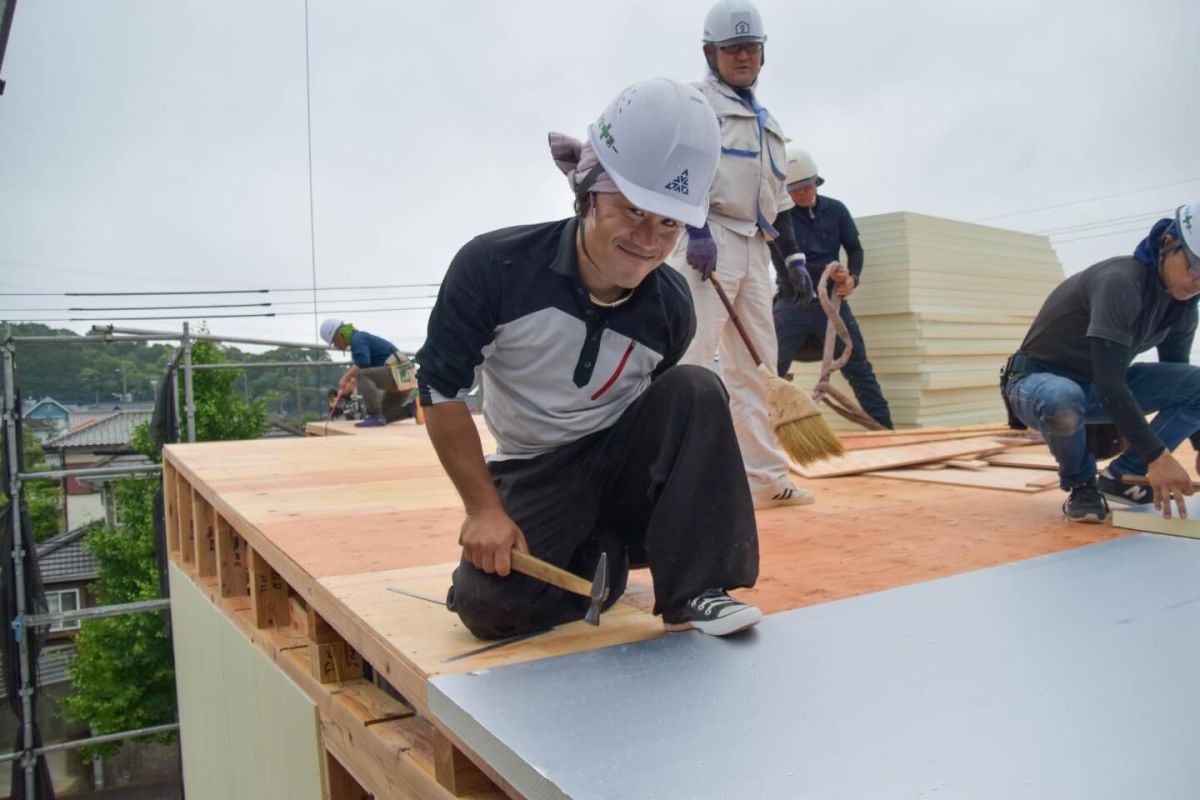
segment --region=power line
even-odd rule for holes
[[[1103,233],[1097,233],[1068,239],[1054,240],[1053,244],[1062,244],[1098,238],[1103,238],[1111,236],[1141,234],[1143,237],[1147,232],[1144,226],[1124,230],[1120,230]]]
[[[167,296],[172,295],[245,293],[294,292],[311,292],[313,287],[301,288],[275,288],[224,290],[208,290],[145,292],[74,293],[60,292],[0,292],[0,296]],[[425,288],[440,288],[441,282],[436,283],[388,284],[352,286],[317,287],[316,291],[324,292],[353,290],[358,291],[367,290]]]
[[[1089,222],[1036,231],[1034,233],[1041,235],[1055,236],[1083,230],[1109,227],[1115,225],[1126,224],[1136,221],[1161,219],[1170,215],[1169,211],[1146,213]]]
[[[971,222],[982,222],[1060,208],[1124,196],[1131,194],[1162,188],[1200,181],[1200,178],[1192,178],[1129,190],[1057,204],[1001,214],[971,220]]]
[[[131,311],[157,311],[183,309],[229,308],[291,306],[299,305],[304,306],[310,305],[312,301],[279,301],[245,304],[208,304],[120,307],[43,307],[21,308],[0,308],[0,313],[59,312]],[[373,303],[397,300],[434,300],[437,295],[423,295],[421,296],[397,296],[346,298],[328,302],[337,302],[341,308],[348,303]]]
[[[141,320],[202,320],[228,318],[306,316],[311,312],[305,311],[273,312],[257,314],[220,314],[212,315],[204,314],[185,316],[146,316],[132,317],[48,318],[26,319],[9,319],[3,321],[15,323],[76,322],[80,321],[101,322]],[[416,311],[431,311],[433,306],[423,306],[419,307],[400,307],[380,309],[348,309],[344,312],[348,315],[359,315]],[[337,307],[330,313],[338,313]]]

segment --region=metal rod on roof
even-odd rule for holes
[[[157,599],[92,607],[67,611],[30,615],[24,616],[24,624],[29,627],[45,627],[60,623],[96,619],[138,613],[170,610],[170,599],[161,598]]]
[[[350,365],[345,362],[334,362],[328,361],[322,362],[303,361],[299,362],[254,362],[207,364],[196,364],[192,365],[192,370],[224,370],[258,368],[322,367],[333,367],[344,368]]]
[[[58,480],[71,477],[80,478],[96,478],[143,474],[149,475],[161,473],[162,468],[160,464],[144,464],[113,467],[79,468],[51,471],[25,472],[19,473],[18,477],[22,482]]]
[[[175,340],[180,338],[178,334],[172,334],[168,336],[151,335],[143,336],[101,337],[91,335],[77,336],[18,336],[12,337],[12,341],[18,343],[51,343],[74,344],[109,344],[121,342],[137,342]]]
[[[274,340],[219,336],[208,334],[201,334],[191,333],[190,338],[195,341],[206,341],[242,344],[251,344],[319,350],[336,350],[337,348],[322,344],[289,342]],[[165,339],[181,340],[181,336],[176,333],[121,327],[109,325],[107,326],[93,326],[92,332],[106,336],[111,336],[115,334],[132,335],[159,336]]]

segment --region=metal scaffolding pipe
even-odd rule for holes
[[[88,620],[137,613],[170,610],[170,600],[165,598],[93,607],[74,610],[24,616],[24,622],[27,627],[46,627],[57,623]]]
[[[39,472],[19,473],[18,478],[23,482],[55,480],[72,477],[79,478],[92,478],[142,474],[154,474],[161,473],[162,466],[158,464],[145,464],[120,467],[81,468]]]

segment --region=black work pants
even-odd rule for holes
[[[714,373],[702,367],[677,366],[664,373],[629,407],[615,425],[535,458],[494,461],[488,465],[507,513],[522,530],[533,555],[591,580],[602,552],[609,554],[609,606],[624,592],[630,561],[648,564],[654,581],[655,613],[674,611],[705,590],[753,586],[758,574],[758,544],[755,516],[724,388]],[[541,629],[582,618],[590,601],[515,572],[505,577],[484,573],[464,560],[455,571],[448,604],[479,638],[499,638]]]

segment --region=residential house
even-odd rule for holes
[[[131,445],[133,433],[139,426],[150,421],[153,411],[116,411],[78,426],[73,430],[47,441],[43,446],[49,456],[56,456],[63,469],[111,466],[117,463],[144,462]],[[79,527],[93,520],[106,519],[113,522],[112,501],[105,489],[107,481],[71,478],[62,480],[63,494],[66,501],[66,525],[68,529]]]

